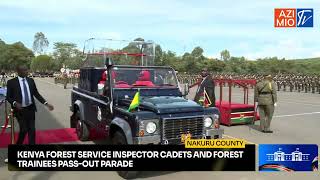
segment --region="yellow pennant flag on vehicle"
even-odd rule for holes
[[[129,112],[139,106],[140,102],[140,92],[138,89],[138,91],[135,95],[130,105],[128,110]]]

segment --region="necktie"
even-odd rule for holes
[[[24,101],[26,106],[30,105],[29,104],[29,97],[28,90],[26,84],[25,78],[23,79],[23,83],[24,97]]]

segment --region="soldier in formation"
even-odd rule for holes
[[[1,72],[0,77],[0,88],[6,87],[6,82],[7,82],[6,78],[7,78],[5,73],[3,72]]]
[[[65,90],[67,88],[68,80],[68,75],[66,71],[64,71],[62,75],[62,80],[64,88]]]
[[[273,78],[276,85],[276,90],[279,91],[300,92],[309,93],[316,93],[320,94],[320,75],[313,75],[295,74],[291,74],[279,73],[273,75]],[[213,79],[254,79],[258,81],[262,79],[263,79],[263,75],[259,74],[246,74],[224,73],[211,73]],[[179,82],[184,83],[193,84],[199,80],[199,78],[201,79],[202,78],[198,75],[191,75],[180,73],[182,74],[178,75]],[[227,86],[226,82],[223,86]]]

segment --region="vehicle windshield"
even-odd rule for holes
[[[170,68],[155,68],[141,67],[137,68],[133,67],[134,68],[124,67],[114,67],[111,71],[112,75],[112,79],[113,87],[116,88],[177,88],[178,84],[174,70]]]

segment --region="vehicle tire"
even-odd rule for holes
[[[76,113],[73,113],[70,117],[70,128],[76,128],[77,126],[77,121],[78,117]]]
[[[84,121],[80,119],[80,115],[79,110],[75,115],[76,121],[77,123],[76,128],[76,132],[79,139],[79,140],[84,141],[90,140],[89,139],[89,129],[85,122]]]
[[[112,138],[112,144],[119,145],[127,145],[127,142],[126,138],[122,132],[118,131],[116,131]],[[117,171],[118,175],[123,178],[126,179],[134,179],[138,176],[139,172],[140,171]]]

